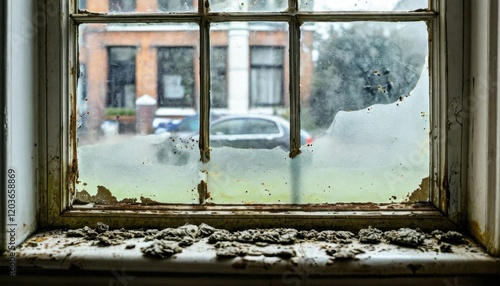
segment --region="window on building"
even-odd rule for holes
[[[195,103],[194,98],[194,66],[195,56],[193,47],[160,47],[158,51],[158,105],[161,107],[193,107]]]
[[[162,12],[170,12],[187,11],[191,11],[194,9],[193,0],[158,0],[158,10]]]
[[[133,47],[108,47],[108,70],[107,93],[107,107],[115,107],[133,109],[135,108],[136,90],[135,86],[136,78],[136,62],[135,57],[136,49]]]
[[[112,12],[131,12],[135,11],[136,7],[136,1],[134,0],[109,0],[109,10]]]
[[[283,67],[284,59],[283,47],[251,47],[250,53],[251,63],[250,83],[251,97],[251,106],[257,107],[266,106],[280,106],[283,102],[283,93],[284,71]]]

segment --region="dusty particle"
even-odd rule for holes
[[[442,243],[441,244],[439,248],[441,252],[446,253],[450,253],[452,252],[452,248],[451,244],[445,243],[444,242]]]
[[[210,243],[214,244],[220,241],[233,241],[236,239],[235,236],[228,231],[226,230],[218,229],[220,230],[216,230],[213,234],[209,236],[208,241]]]
[[[154,229],[149,229],[145,231],[145,235],[156,235],[159,231],[160,230]]]
[[[123,243],[123,239],[119,236],[118,236],[111,232],[104,232],[106,233],[102,233],[97,236],[98,244],[102,246],[118,245],[122,243]]]
[[[324,230],[326,231],[322,231],[317,234],[317,240],[330,242],[347,244],[352,242],[352,237],[353,239],[355,235],[351,232],[347,231],[340,231]]]
[[[263,255],[263,252],[260,250],[254,248],[250,248],[247,254],[247,255],[252,256],[259,256]]]
[[[96,238],[98,234],[95,230],[87,226],[85,226],[85,227],[74,230],[68,230],[66,234],[67,237],[82,237],[88,240],[92,240]]]
[[[294,249],[290,247],[283,248],[279,247],[269,247],[262,251],[264,256],[268,256],[269,257],[273,256],[287,259],[296,256],[296,253]]]
[[[443,242],[456,245],[463,244],[466,242],[464,237],[462,234],[455,231],[450,231],[446,232],[446,233],[440,230],[435,230],[431,232],[431,235],[435,238],[440,242]]]
[[[356,259],[356,255],[360,254],[365,253],[363,250],[356,248],[348,248],[336,247],[328,246],[325,248],[325,252],[330,256],[337,260],[347,260]]]
[[[133,235],[134,238],[144,237],[144,231],[140,230],[129,230],[128,232]]]
[[[179,246],[184,247],[186,247],[192,245],[195,241],[195,239],[189,236],[186,236],[182,238],[183,239],[179,241]]]
[[[298,231],[297,236],[297,238],[302,239],[310,240],[314,240],[316,239],[318,235],[318,231],[314,230],[304,230]]]
[[[216,251],[216,255],[219,257],[228,257],[245,256],[248,252],[248,246],[245,245],[237,242],[220,241],[222,242],[217,242],[215,245]]]
[[[381,242],[383,234],[384,233],[380,230],[376,228],[372,228],[370,225],[368,229],[361,229],[358,234],[360,243],[372,243],[376,244]]]
[[[103,233],[109,230],[109,226],[106,224],[99,222],[97,222],[97,225],[95,231],[98,233]]]
[[[398,230],[393,230],[384,232],[384,238],[390,243],[399,245],[403,246],[416,248],[424,243],[425,236],[426,235],[419,230],[417,230],[406,228],[401,228]]]
[[[214,233],[216,229],[215,228],[204,223],[203,223],[198,226],[199,235],[202,237],[207,237]]]
[[[171,256],[178,253],[182,252],[182,248],[175,242],[159,240],[155,240],[153,243],[146,247],[141,248],[142,253],[143,251],[144,256],[159,258],[163,259]]]

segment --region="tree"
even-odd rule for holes
[[[327,33],[322,35],[318,34],[318,59],[314,70],[313,93],[310,100],[311,114],[316,125],[320,127],[326,127],[332,123],[335,116],[340,110],[360,110],[375,104],[387,104],[392,103],[408,95],[413,89],[420,78],[427,54],[427,30],[423,23],[372,23],[331,24]]]

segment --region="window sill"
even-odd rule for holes
[[[285,279],[293,279],[310,276],[319,278],[355,276],[360,277],[381,276],[385,277],[398,276],[410,277],[449,276],[498,276],[500,272],[500,259],[491,257],[478,245],[469,239],[465,245],[453,245],[450,253],[441,252],[437,243],[433,245],[426,240],[425,246],[417,248],[408,248],[386,243],[372,244],[362,244],[356,239],[347,244],[330,243],[323,241],[304,241],[289,245],[271,245],[263,246],[249,245],[251,254],[232,258],[218,258],[214,244],[209,244],[206,237],[183,249],[182,252],[164,259],[145,257],[140,249],[154,243],[143,238],[132,238],[119,245],[109,246],[97,246],[96,242],[74,237],[66,237],[65,231],[55,230],[36,234],[21,245],[16,251],[16,265],[18,272],[31,269],[47,271],[55,270],[57,275],[61,275],[60,270],[97,271],[113,271],[133,273],[167,273],[186,276],[197,275],[270,275]],[[353,258],[347,259],[334,258],[326,253],[327,246],[347,250],[361,250]],[[281,258],[268,253],[283,248],[292,248],[296,255],[291,258]],[[8,267],[8,256],[0,260],[0,268]]]

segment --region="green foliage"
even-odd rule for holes
[[[135,115],[136,112],[135,109],[130,108],[118,107],[115,107],[111,108],[106,108],[105,113],[106,116],[131,116]]]
[[[319,54],[314,71],[313,90],[310,103],[311,111],[309,112],[317,126],[325,127],[331,124],[336,113],[341,110],[359,110],[375,104],[389,104],[410,93],[418,81],[427,55],[427,39],[424,26],[420,23],[403,24],[397,23],[356,23],[348,25],[334,24],[330,25],[327,37],[318,34],[317,49]]]

